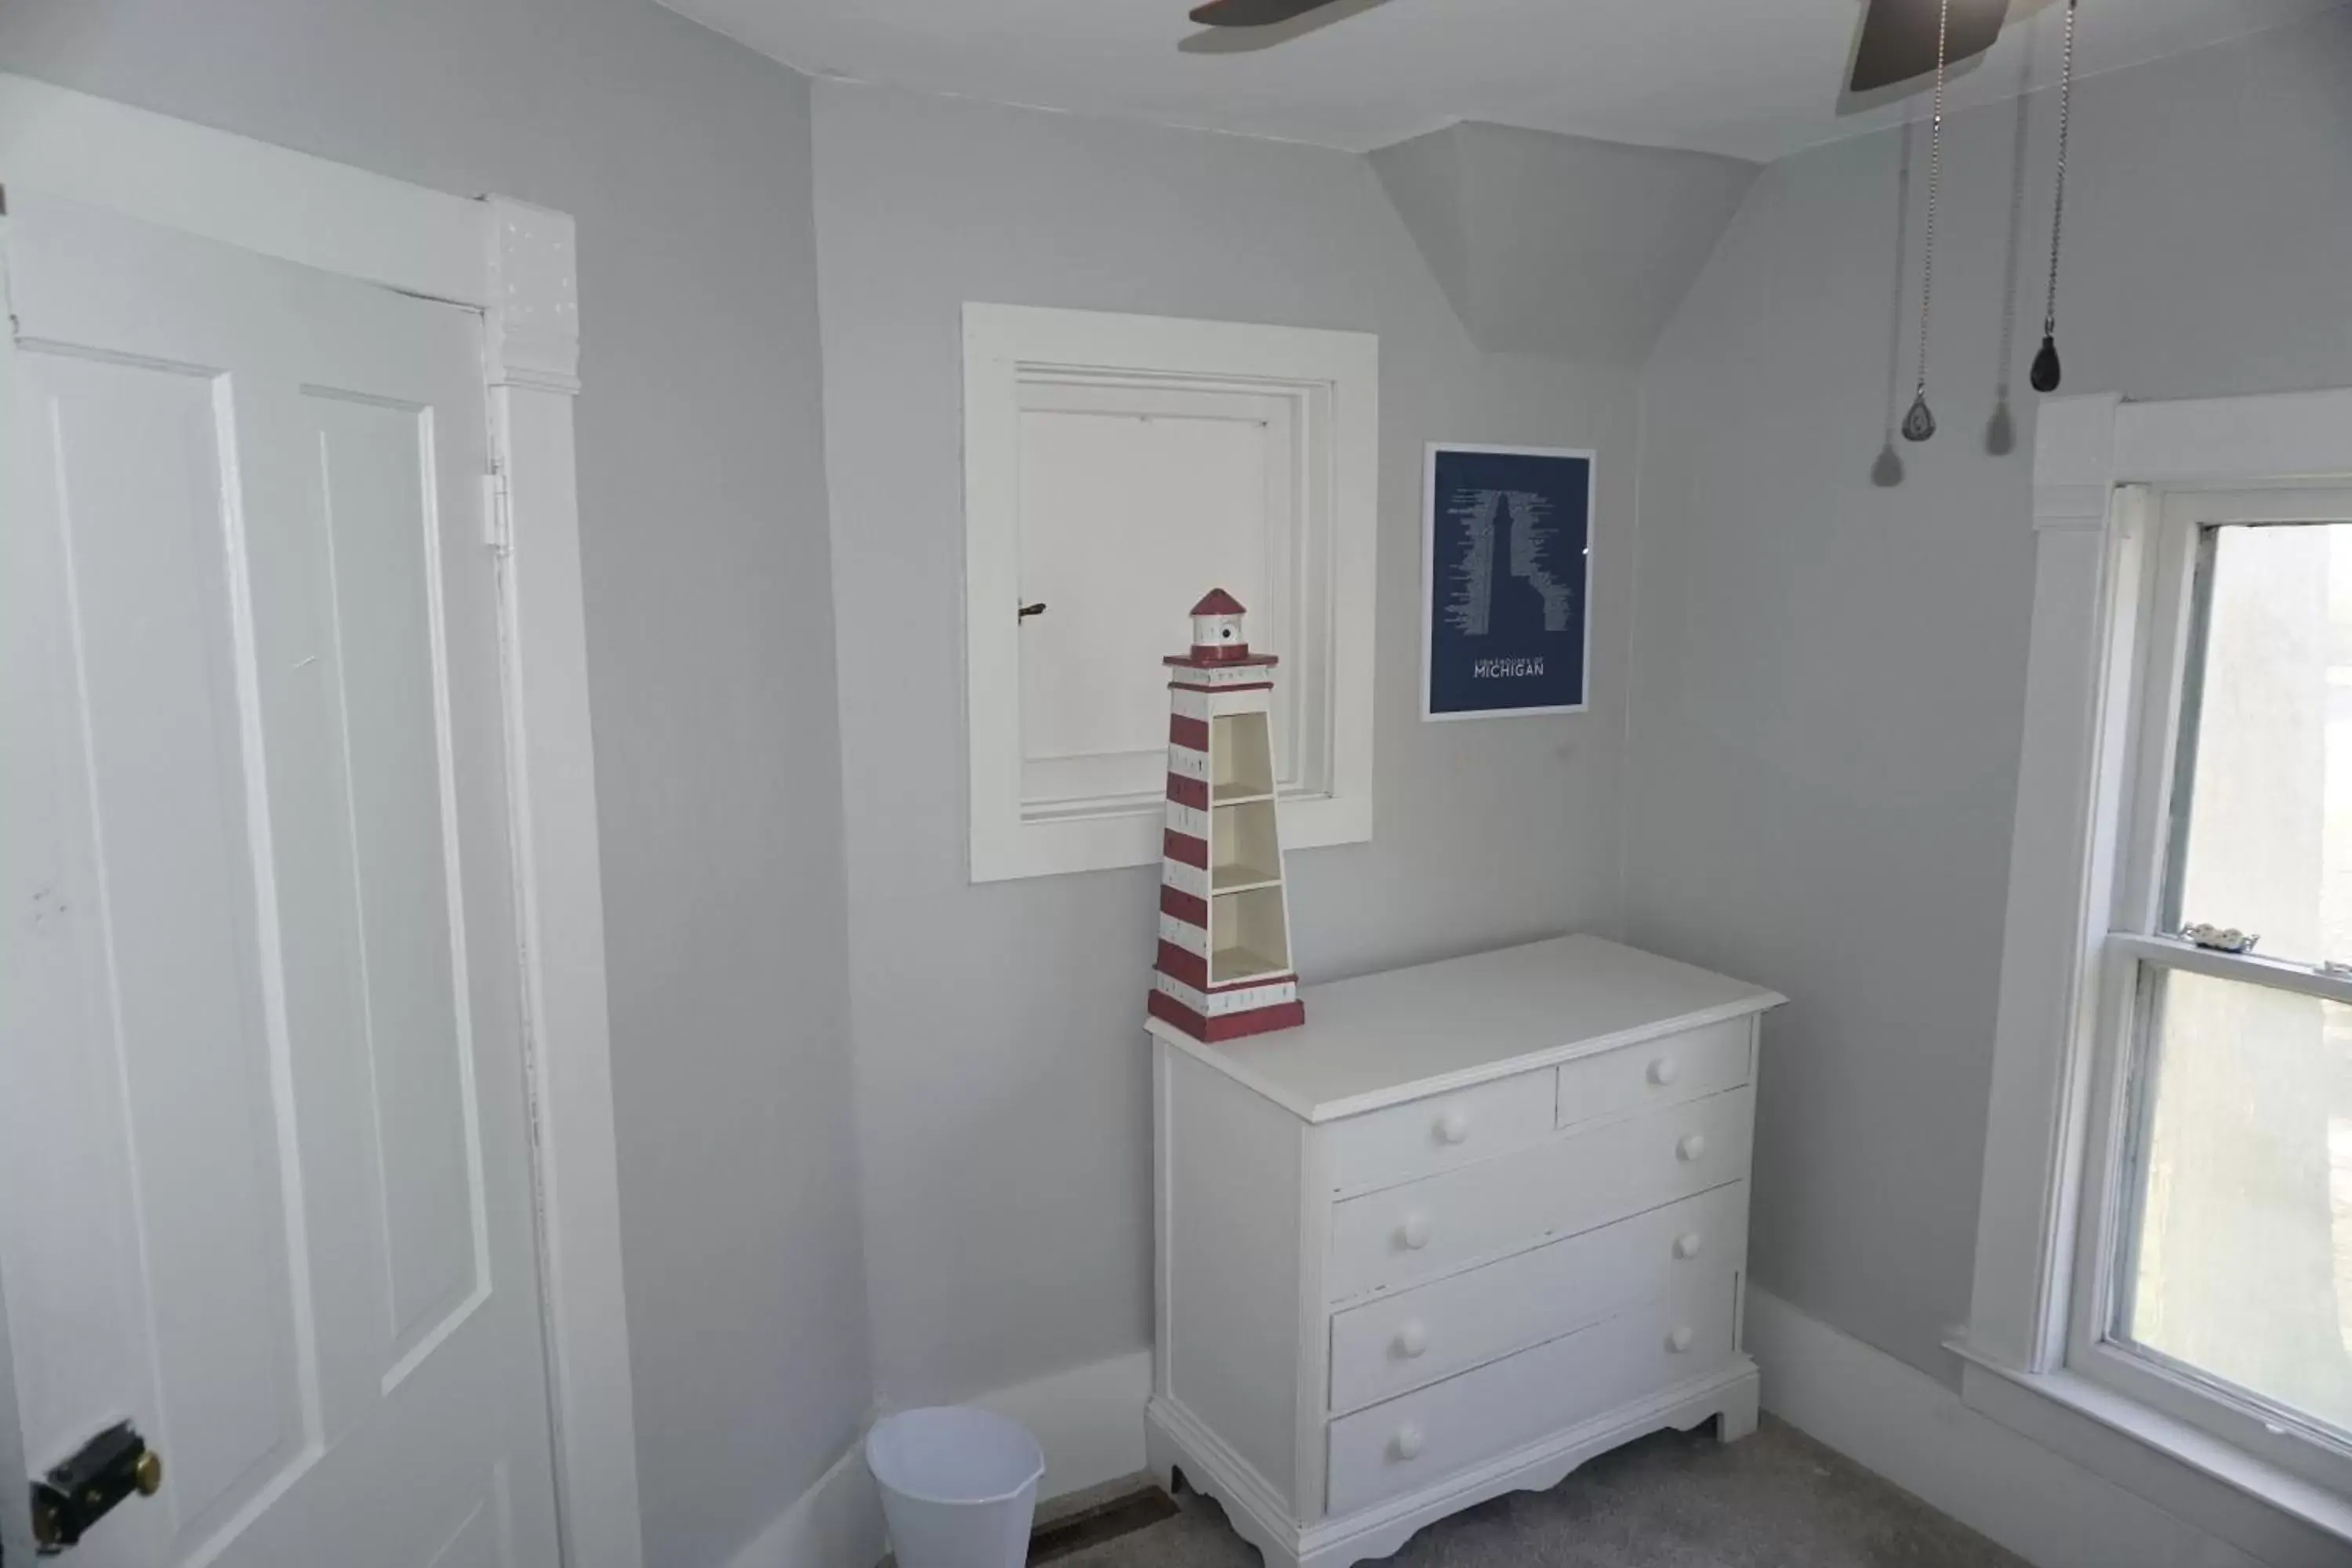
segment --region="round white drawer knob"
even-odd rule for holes
[[[1422,1320],[1408,1320],[1399,1330],[1394,1342],[1397,1352],[1402,1357],[1408,1359],[1417,1358],[1423,1354],[1428,1345],[1428,1331]]]
[[[1407,1423],[1399,1427],[1392,1440],[1392,1449],[1399,1459],[1408,1461],[1417,1458],[1424,1450],[1426,1440],[1424,1432],[1416,1424]]]
[[[1668,1337],[1667,1343],[1671,1352],[1677,1354],[1688,1352],[1695,1342],[1695,1336],[1692,1329],[1686,1325],[1675,1328]]]
[[[1670,1058],[1660,1058],[1651,1063],[1648,1072],[1649,1080],[1655,1086],[1670,1086],[1676,1082],[1681,1075],[1678,1063]]]
[[[1676,1146],[1678,1158],[1686,1163],[1695,1163],[1705,1155],[1707,1142],[1702,1133],[1689,1133],[1681,1138]]]
[[[1432,1220],[1426,1213],[1415,1212],[1405,1216],[1399,1229],[1399,1237],[1406,1248],[1417,1250],[1425,1247],[1431,1239],[1433,1229]]]
[[[1465,1142],[1469,1135],[1470,1126],[1469,1117],[1466,1110],[1457,1107],[1447,1110],[1438,1121],[1435,1130],[1439,1141],[1446,1144],[1457,1145]]]
[[[1699,1232],[1684,1233],[1675,1240],[1673,1250],[1675,1258],[1681,1259],[1689,1259],[1697,1257],[1702,1247],[1702,1237]]]

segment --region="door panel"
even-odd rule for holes
[[[388,1386],[425,1340],[446,1328],[482,1282],[478,1153],[469,1100],[471,1044],[463,996],[462,909],[457,901],[456,846],[445,830],[445,798],[451,791],[442,732],[427,550],[433,452],[431,411],[305,388],[301,407],[305,445],[317,452],[315,503],[329,579],[320,595],[335,676],[320,681],[341,748],[350,843],[334,893],[355,910],[356,1016],[364,1072],[361,1093],[372,1107],[385,1273],[384,1318],[394,1364],[383,1371]]]
[[[133,1419],[165,1459],[162,1494],[119,1508],[75,1553],[102,1566],[553,1564],[556,1555],[508,835],[495,559],[479,543],[486,434],[478,317],[37,197],[8,219],[7,258],[18,330],[9,375],[10,500],[0,537],[7,626],[0,868],[20,914],[0,940],[0,1252],[27,1460],[46,1468],[111,1421]]]
[[[431,1568],[505,1568],[513,1562],[511,1544],[511,1521],[505,1473],[502,1467],[494,1479],[492,1490],[474,1506],[450,1538],[431,1561]]]
[[[8,1269],[28,1452],[60,1456],[125,1411],[107,1399],[136,1363],[173,1420],[174,1508],[198,1517],[252,1494],[304,1446],[293,1393],[299,1384],[273,1083],[277,1076],[254,948],[254,900],[225,563],[215,385],[193,368],[22,354],[17,395],[44,427],[24,467],[36,496],[16,530],[46,513],[50,573],[12,573],[28,626],[47,626],[49,725],[9,725],[53,787],[7,790],[10,805],[50,803],[46,833],[23,821],[58,857],[32,883],[36,931],[20,952],[30,1018],[10,1020],[8,1079],[24,1086],[26,1191],[16,1218],[44,1267]],[[149,1300],[184,1301],[185,1310],[149,1314]]]

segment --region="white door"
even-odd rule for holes
[[[26,1462],[42,1471],[113,1422],[131,1420],[163,1460],[161,1493],[117,1508],[68,1559],[101,1568],[220,1563],[236,1568],[549,1568],[558,1558],[533,1222],[500,700],[497,563],[482,542],[487,436],[478,316],[66,204],[12,195],[5,252],[13,322],[0,524],[0,883],[11,910],[0,939],[0,1269]]]

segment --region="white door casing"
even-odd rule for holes
[[[0,1113],[0,1266],[7,1269],[23,1446],[44,1467],[119,1418],[134,1419],[164,1458],[166,1487],[154,1504],[120,1509],[84,1545],[97,1563],[553,1563],[557,1557],[507,828],[496,576],[479,523],[488,433],[478,316],[55,200],[24,197],[12,216],[7,251],[16,334],[11,504],[7,884],[21,904],[7,931],[7,1099]]]
[[[117,448],[160,440],[167,461],[114,462],[48,438],[29,465],[8,454],[6,517],[11,637],[51,638],[97,656],[72,683],[76,720],[103,680],[116,716],[77,746],[8,749],[1,763],[76,813],[109,815],[129,837],[82,837],[83,881],[100,862],[118,902],[65,906],[52,879],[32,878],[5,951],[12,989],[40,941],[123,917],[110,973],[169,978],[100,1016],[110,1027],[131,1016],[193,1043],[123,1075],[110,1050],[51,1054],[71,1072],[107,1067],[114,1092],[79,1106],[24,1102],[56,1143],[70,1111],[180,1140],[184,1180],[72,1147],[96,1183],[57,1205],[46,1243],[112,1253],[115,1274],[0,1268],[0,1544],[29,1556],[21,1476],[56,1452],[16,1453],[15,1404],[70,1408],[75,1374],[153,1389],[163,1353],[181,1357],[179,1412],[120,1407],[168,1450],[166,1494],[93,1533],[83,1561],[278,1561],[304,1507],[341,1523],[331,1558],[299,1545],[289,1562],[554,1562],[549,1431],[565,1562],[636,1568],[642,1560],[623,1300],[571,430],[578,337],[570,220],[517,202],[464,200],[19,79],[0,76],[0,169],[16,216],[0,232],[16,272],[15,342],[0,342],[0,384],[110,410],[94,425]],[[135,308],[111,328],[50,313],[47,299],[104,291],[79,260],[43,285],[37,232],[71,209],[35,192],[154,221],[150,246],[99,245],[125,267],[200,257],[232,295],[237,271],[298,280],[245,298],[250,321],[304,299],[376,321],[376,346],[404,366],[432,349],[458,370],[425,397],[330,351],[349,331],[296,333],[272,368],[171,333],[226,325],[236,310],[173,310],[151,278],[127,279]],[[295,1115],[362,1058],[311,1059],[292,1020],[335,993],[326,953],[381,1032],[432,1039],[437,981],[446,1052],[386,1053],[366,1118]],[[118,514],[181,552],[91,554],[75,595],[43,602],[21,584],[26,552],[58,563],[55,508],[29,532],[23,488],[79,465],[76,528]],[[141,1293],[185,1275],[199,1280],[145,1318],[138,1364],[35,1356],[30,1339],[95,1343],[35,1325],[53,1289]],[[394,1455],[445,1382],[500,1415],[479,1440],[415,1445],[406,1475]],[[367,721],[305,751],[291,693],[373,691]],[[182,1256],[160,1219],[211,1183],[249,1200]],[[257,1289],[276,1281],[280,1306],[168,1342],[194,1304]],[[303,613],[341,618],[332,658],[276,668],[270,641],[299,635]],[[128,1241],[101,1211],[108,1182],[152,1202],[159,1221]],[[282,527],[305,476],[340,499],[305,540]],[[259,1121],[255,1148],[190,1133],[225,1105]],[[306,794],[278,776],[305,763],[345,770],[350,788]],[[343,926],[290,918],[342,878]],[[234,1354],[188,1356],[187,1343],[220,1344],[271,1365],[269,1379],[239,1378]],[[11,861],[59,843],[28,824],[4,836]],[[339,854],[288,851],[321,823],[343,826]],[[245,455],[291,431],[303,460],[264,462]],[[190,1070],[204,1048],[245,1061],[245,1075]],[[117,788],[58,791],[98,762]],[[514,1349],[459,1375],[475,1340]],[[106,637],[100,616],[129,606],[133,636]],[[484,507],[506,518],[500,551],[483,541]],[[234,1550],[224,1531],[242,1500],[254,1517]],[[208,873],[225,895],[173,909]],[[366,1224],[327,1224],[356,1194]],[[200,660],[152,658],[156,645],[200,650]],[[194,1423],[206,1397],[236,1419]],[[401,851],[446,828],[438,854]],[[461,1472],[493,1466],[468,1500]]]

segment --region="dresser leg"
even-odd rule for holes
[[[1181,1468],[1182,1457],[1173,1442],[1162,1431],[1157,1422],[1146,1420],[1146,1468],[1160,1489],[1172,1498],[1182,1489],[1199,1489]]]
[[[1717,1415],[1717,1434],[1720,1442],[1727,1444],[1738,1441],[1754,1434],[1759,1425],[1759,1414],[1758,1381],[1752,1375],[1727,1396],[1727,1402]]]

